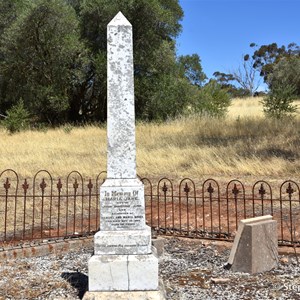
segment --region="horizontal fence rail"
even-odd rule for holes
[[[152,228],[154,234],[223,240],[233,241],[240,220],[263,215],[272,215],[278,224],[278,239],[280,245],[300,245],[300,191],[299,184],[291,180],[284,181],[280,186],[272,187],[267,181],[257,181],[253,185],[245,184],[238,180],[232,180],[227,183],[220,183],[213,179],[208,179],[202,182],[197,181],[187,178],[175,183],[167,178],[163,178],[154,183],[146,178],[142,178],[145,188],[146,223]],[[30,240],[65,238],[94,234],[99,228],[100,223],[99,198],[99,188],[105,179],[106,173],[102,172],[94,179],[85,180],[79,172],[73,171],[64,179],[54,179],[48,171],[42,170],[36,173],[31,180],[21,179],[15,171],[8,169],[0,173],[0,243],[18,243]]]

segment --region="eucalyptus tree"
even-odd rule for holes
[[[181,30],[180,20],[184,17],[178,0],[14,0],[0,2],[0,113],[7,111],[13,107],[26,109],[31,115],[33,120],[56,124],[65,122],[106,121],[106,51],[107,43],[106,26],[118,12],[122,11],[133,27],[136,116],[148,120],[172,118],[183,113],[186,108],[195,105],[195,100],[206,78],[202,69],[199,55],[191,55],[176,57],[176,39]]]
[[[175,39],[181,31],[180,21],[184,15],[178,0],[117,0],[113,1],[101,0],[84,0],[81,4],[80,14],[82,29],[82,36],[85,40],[90,50],[90,64],[86,78],[86,80],[82,85],[82,91],[86,90],[86,110],[91,117],[93,114],[96,119],[105,120],[106,114],[106,27],[110,20],[116,15],[118,11],[122,11],[133,27],[135,87],[136,113],[138,118],[152,118],[151,116],[155,115],[157,108],[155,104],[158,96],[161,92],[161,81],[170,84],[175,84],[175,80],[166,80],[166,76],[178,76],[176,72],[177,68],[175,48]],[[166,95],[167,91],[173,94],[176,88],[167,88],[165,91],[165,97],[160,99],[160,101],[167,101],[166,97],[174,98],[174,94]]]
[[[281,59],[285,58],[289,59],[293,57],[297,57],[300,58],[300,47],[295,43],[291,43],[286,46],[285,45],[279,46],[275,43],[264,45],[259,46],[253,42],[249,45],[255,50],[251,57],[253,61],[253,68],[257,69],[260,73],[266,83],[268,83],[268,78],[273,72],[274,68],[281,60]]]
[[[22,99],[26,108],[37,120],[53,124],[61,122],[66,118],[70,105],[69,100],[75,86],[81,79],[85,62],[84,58],[86,51],[84,46],[80,41],[80,31],[78,19],[74,10],[71,6],[60,0],[37,0],[35,1],[28,1],[22,12],[19,12],[9,26],[4,30],[0,43],[1,60],[0,64],[1,82],[1,109],[7,109],[17,103]]]

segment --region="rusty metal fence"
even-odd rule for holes
[[[21,180],[16,172],[12,170],[5,170],[0,175],[0,241],[10,243],[20,241],[39,239],[49,239],[88,235],[96,231],[99,227],[99,188],[105,177],[105,172],[100,173],[94,180],[90,179],[85,181],[80,173],[76,171],[71,172],[64,180],[60,179],[55,180],[48,171],[44,170],[38,171],[30,181],[26,179]]]
[[[299,184],[294,181],[289,180],[275,186],[265,181],[258,181],[251,185],[235,180],[222,184],[213,179],[208,179],[202,182],[185,178],[179,182],[175,182],[167,178],[163,178],[154,183],[146,178],[142,178],[145,188],[146,219],[154,234],[172,235],[188,237],[224,240],[233,240],[240,220],[256,216],[271,214],[278,223],[278,237],[280,245],[300,245],[300,191]],[[64,179],[53,179],[49,171],[43,170],[36,173],[31,180],[21,179],[14,170],[5,170],[0,175],[0,243],[19,243],[30,240],[65,238],[94,234],[99,229],[99,189],[105,178],[105,172],[101,172],[96,178],[85,180],[79,172],[73,171]]]

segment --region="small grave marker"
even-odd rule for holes
[[[253,218],[246,219],[240,221],[238,229],[226,268],[230,268],[232,271],[239,272],[243,272],[253,274],[268,271],[276,267],[278,263],[278,247],[277,226],[277,222],[271,218],[273,217],[269,215]]]

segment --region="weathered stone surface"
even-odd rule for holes
[[[267,215],[265,216],[260,216],[258,217],[245,219],[240,221],[239,223],[238,230],[235,237],[233,245],[231,249],[230,256],[228,260],[228,264],[232,265],[236,252],[241,236],[242,233],[246,224],[256,223],[257,222],[271,220],[273,219],[271,215]]]
[[[211,282],[215,284],[222,284],[230,282],[230,278],[211,278]]]
[[[135,118],[134,106],[132,26],[120,11],[107,26],[108,46],[108,105],[107,132],[108,143],[107,166],[107,180],[100,186],[100,230],[95,236],[95,242],[94,246],[95,254],[89,261],[89,291],[98,299],[117,299],[116,292],[124,291],[117,298],[124,299],[131,299],[132,291],[140,291],[137,299],[146,299],[151,293],[148,291],[155,291],[153,295],[158,296],[158,261],[157,256],[153,254],[151,247],[151,229],[146,225],[145,218],[144,185],[137,179],[136,172]],[[109,292],[108,298],[103,298],[105,292]]]
[[[144,192],[144,186],[139,180],[135,179],[117,180],[111,179],[107,179],[100,188],[100,230],[109,231],[140,230],[145,229],[145,215]]]
[[[107,172],[107,178],[136,178],[136,155],[135,132],[134,94],[133,59],[132,26],[120,11],[111,22],[107,25],[107,36],[108,40],[107,49],[107,65],[108,87],[107,98],[108,112],[107,127],[108,149]]]
[[[120,231],[100,231],[95,234],[94,239],[94,251],[95,255],[108,254],[115,254],[119,255],[124,254],[151,254],[151,229],[147,226],[144,230]]]
[[[146,291],[142,292],[138,291],[136,292],[130,291],[132,292],[104,292],[100,293],[96,292],[87,292],[83,299],[84,300],[110,300],[114,299],[123,300],[161,300],[165,299],[163,295],[160,291]]]
[[[165,239],[161,237],[157,237],[156,239],[152,239],[152,244],[155,249],[156,249],[157,253],[157,255],[159,258],[164,255],[164,249]]]
[[[152,254],[148,255],[94,255],[89,261],[89,291],[135,291],[158,290],[158,259]]]
[[[278,263],[278,249],[277,226],[277,222],[269,217],[264,219],[261,218],[255,221],[256,218],[252,218],[247,222],[240,223],[242,230],[239,235],[237,235],[234,242],[235,246],[233,258],[232,255],[229,263],[232,271],[249,273],[252,274],[268,271],[276,267]]]
[[[165,295],[164,291],[159,290],[157,291],[138,291],[116,292],[100,292],[102,293],[94,292],[87,292],[84,296],[83,300],[112,300],[116,299],[121,300],[163,300],[165,299]]]

